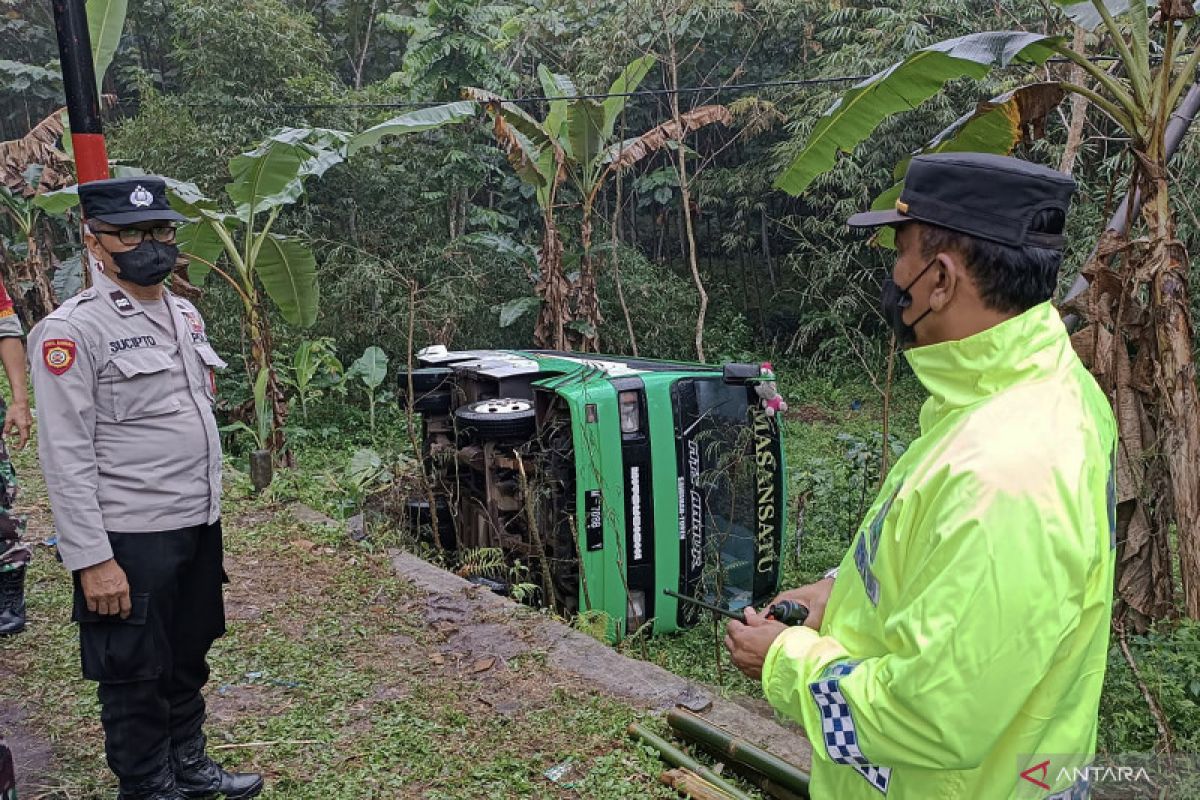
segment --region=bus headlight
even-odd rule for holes
[[[646,603],[645,592],[641,590],[633,590],[629,592],[628,599],[626,626],[626,636],[631,635],[637,631],[646,621]]]
[[[620,427],[622,433],[637,433],[640,429],[640,402],[639,393],[635,391],[624,391],[619,394],[619,405]]]

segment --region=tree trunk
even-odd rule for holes
[[[272,431],[269,439],[263,446],[272,452],[282,466],[294,466],[294,456],[287,448],[285,429],[287,418],[287,405],[286,396],[281,387],[272,360],[272,339],[267,316],[258,304],[258,298],[254,298],[255,305],[250,311],[247,322],[247,326],[251,341],[251,358],[256,367],[256,374],[251,376],[251,387],[257,378],[257,372],[265,369],[268,375],[266,391],[266,401],[271,404],[272,416]],[[256,418],[254,424],[250,427],[256,427]]]
[[[770,247],[769,231],[768,220],[765,208],[760,211],[760,228],[762,253],[768,272],[769,279],[773,294],[778,292],[778,287]]]
[[[601,311],[594,265],[591,251],[593,198],[585,198],[583,203],[581,225],[582,256],[578,292],[578,305],[575,318],[590,326],[590,332],[581,333],[579,351],[584,352],[599,352],[599,330],[603,319]]]
[[[365,63],[370,46],[370,42],[372,34],[377,0],[372,0],[368,13],[366,30],[359,55],[354,65],[354,89],[357,91],[362,88],[362,81]]]
[[[1176,239],[1167,186],[1168,175],[1165,166],[1155,171],[1147,187],[1147,200],[1142,213],[1147,224],[1151,248],[1149,258],[1151,327],[1146,331],[1146,349],[1155,356],[1150,389],[1154,401],[1159,447],[1169,482],[1169,497],[1177,530],[1180,566],[1186,614],[1193,619],[1200,619],[1200,400],[1198,396],[1193,351],[1194,342],[1188,294],[1188,254],[1180,241]]]
[[[1059,170],[1069,175],[1073,172],[1073,166],[1083,140],[1083,130],[1087,115],[1088,99],[1083,95],[1074,92],[1071,97],[1067,140],[1059,166]],[[1086,29],[1080,26],[1075,26],[1075,33],[1071,48],[1082,55],[1086,55]],[[1070,80],[1077,85],[1083,85],[1086,81],[1082,68],[1076,65],[1071,68]]]
[[[562,258],[563,248],[552,213],[545,210],[543,217],[543,234],[539,260],[541,275],[535,291],[542,302],[535,328],[534,337],[537,348],[566,349],[565,323],[569,317],[569,305],[570,287],[562,270]]]
[[[1132,241],[1113,232],[1106,234],[1085,273],[1090,281],[1085,309],[1092,324],[1072,337],[1076,348],[1112,401],[1121,434],[1116,463],[1118,569],[1117,590],[1130,626],[1141,633],[1154,621],[1175,614],[1171,551],[1172,527],[1176,535],[1186,614],[1200,620],[1200,398],[1197,393],[1186,277],[1188,266],[1187,253],[1175,236],[1165,169],[1155,167],[1151,159],[1143,156],[1139,173],[1152,172],[1140,182],[1146,236]]]
[[[34,323],[41,320],[55,309],[57,302],[48,277],[50,250],[48,246],[44,251],[38,237],[38,232],[36,226],[27,237],[28,256],[16,277],[16,281],[11,286],[10,293],[19,292],[19,286],[22,282],[31,284],[32,289],[21,295],[25,302],[25,312]]]
[[[1147,454],[1146,442],[1153,442],[1154,428],[1143,394],[1134,387],[1134,370],[1130,350],[1133,343],[1114,323],[1121,306],[1122,280],[1118,268],[1110,268],[1106,257],[1099,257],[1086,268],[1093,283],[1087,294],[1091,324],[1071,337],[1074,348],[1096,378],[1114,408],[1120,437],[1115,460],[1116,541],[1117,547],[1116,590],[1120,603],[1119,612],[1129,626],[1143,633],[1151,622],[1168,616],[1173,609],[1171,562],[1169,543],[1169,512],[1152,498],[1161,493],[1162,482]],[[1126,242],[1114,234],[1108,240],[1116,247],[1125,248]]]
[[[623,187],[622,173],[618,171],[616,177],[616,209],[612,219],[611,236],[611,261],[617,294],[629,337],[630,351],[635,358],[639,355],[638,347],[634,328],[628,304],[624,293],[619,261],[620,222],[622,213]],[[624,126],[622,126],[621,136],[624,137]]]
[[[681,211],[685,237],[681,237],[686,245],[684,255],[689,267],[698,298],[698,308],[694,342],[698,361],[705,362],[704,339],[705,323],[709,299],[697,261],[696,246],[691,208],[691,196],[686,157],[686,148],[681,146],[676,149],[678,178],[682,196]],[[678,90],[678,61],[674,39],[669,36],[670,59],[668,65],[671,88]],[[677,91],[673,91],[670,95],[672,116],[682,139],[683,133],[686,129],[682,122]],[[664,22],[669,22],[664,11]]]

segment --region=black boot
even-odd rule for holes
[[[202,733],[185,742],[172,745],[172,754],[176,783],[182,796],[188,798],[211,798],[221,794],[228,800],[242,800],[255,797],[262,791],[264,784],[262,775],[255,773],[231,773],[224,770],[205,753],[206,740]]]
[[[0,571],[0,636],[20,633],[25,629],[26,621],[26,607],[24,595],[24,583],[26,568],[22,566],[15,569]]]
[[[117,800],[186,800],[187,796],[179,792],[176,786],[173,772],[169,764],[162,766],[155,774],[129,787],[124,780]]]

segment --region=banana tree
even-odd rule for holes
[[[22,138],[0,143],[0,219],[6,219],[13,240],[23,244],[24,257],[18,260],[10,248],[2,253],[3,279],[14,299],[26,325],[32,325],[51,312],[64,297],[57,297],[49,277],[55,266],[54,241],[48,222],[62,211],[44,208],[38,201],[42,195],[74,182],[70,156],[57,147],[64,130],[65,110],[59,109],[44,118]]]
[[[592,252],[593,215],[598,194],[609,177],[666,146],[672,146],[689,133],[713,122],[729,122],[729,113],[721,106],[705,106],[686,114],[680,124],[668,123],[621,142],[615,140],[616,126],[629,98],[656,62],[649,55],[631,62],[612,83],[603,102],[581,96],[570,77],[551,73],[544,65],[537,70],[550,106],[544,120],[537,120],[517,105],[486,90],[473,87],[463,89],[465,100],[402,115],[356,136],[350,143],[350,152],[379,142],[384,136],[407,133],[464,121],[484,109],[493,122],[493,134],[520,180],[532,187],[542,218],[542,242],[538,253],[539,279],[534,291],[541,303],[534,337],[539,346],[568,349],[596,350],[602,316],[597,292],[595,263]],[[578,282],[573,282],[563,270],[563,245],[558,225],[559,189],[568,180],[580,196],[581,268]]]
[[[216,273],[236,292],[243,306],[243,320],[251,352],[246,364],[251,385],[265,375],[265,400],[271,408],[272,429],[262,445],[277,453],[283,452],[287,406],[272,361],[271,338],[265,298],[270,297],[286,322],[299,327],[310,327],[317,317],[318,293],[315,256],[305,243],[296,238],[278,234],[272,229],[283,209],[301,199],[307,178],[319,176],[345,158],[351,135],[337,130],[285,128],[262,142],[258,147],[229,161],[231,180],[224,188],[234,211],[223,211],[216,201],[204,196],[194,184],[167,179],[170,204],[192,221],[178,229],[177,244],[189,260],[188,276],[193,285],[202,286],[210,273]],[[75,186],[37,196],[36,205],[56,214],[79,203]],[[228,263],[221,267],[222,255]]]
[[[615,140],[616,126],[629,98],[656,63],[651,55],[632,61],[612,83],[603,101],[580,96],[573,81],[540,65],[537,72],[550,105],[547,116],[540,123],[515,105],[479,89],[467,88],[464,95],[482,102],[494,122],[494,131],[519,177],[537,189],[537,200],[543,213],[544,235],[540,257],[541,277],[537,295],[543,300],[535,333],[539,343],[596,352],[599,346],[598,331],[603,318],[598,295],[595,264],[592,251],[593,217],[597,196],[610,177],[666,146],[674,146],[689,133],[715,122],[729,123],[730,114],[722,105],[704,106],[685,114],[679,124],[672,121],[622,141]],[[563,273],[561,261],[562,248],[554,218],[555,200],[559,184],[568,180],[580,197],[580,274],[574,286]]]
[[[216,202],[202,195],[193,184],[170,182],[170,199],[173,207],[193,220],[178,231],[179,248],[190,260],[188,275],[193,285],[203,285],[211,271],[233,288],[243,305],[243,322],[251,349],[247,366],[250,376],[267,374],[267,397],[273,410],[273,430],[265,445],[277,454],[283,451],[287,404],[272,362],[272,341],[264,295],[271,299],[285,321],[300,328],[310,327],[317,318],[319,293],[314,252],[301,239],[276,233],[274,227],[282,211],[301,198],[307,178],[320,176],[345,159],[350,134],[326,129],[285,128],[229,162],[230,181],[224,189],[234,211],[222,211]],[[219,265],[224,255],[225,268]]]
[[[13,244],[23,246],[23,258],[17,258],[16,247],[5,246],[0,240],[0,277],[15,300],[23,318],[23,324],[30,327],[52,311],[58,305],[49,277],[55,266],[51,235],[48,234],[46,213],[29,198],[0,184],[0,217],[7,220],[13,239]]]
[[[1200,409],[1193,356],[1193,329],[1188,298],[1188,255],[1177,238],[1164,139],[1167,125],[1200,65],[1200,38],[1194,34],[1192,3],[1162,0],[1152,21],[1145,0],[1091,0],[1061,5],[1070,21],[1095,33],[1120,61],[1120,70],[1107,70],[1071,48],[1066,37],[1011,31],[977,33],[924,48],[849,90],[815,125],[803,149],[777,181],[778,187],[798,195],[835,164],[838,154],[854,150],[890,115],[917,107],[956,77],[982,78],[995,68],[1016,64],[1039,65],[1056,55],[1087,75],[1084,84],[1061,79],[1042,84],[1048,91],[1082,96],[1128,139],[1134,167],[1129,186],[1143,199],[1140,236],[1106,232],[1094,258],[1082,268],[1091,288],[1074,306],[1091,323],[1072,338],[1077,350],[1113,401],[1122,439],[1116,462],[1119,556],[1118,593],[1135,627],[1174,613],[1170,529],[1176,527],[1186,614],[1200,619]],[[999,98],[932,146],[1009,153],[1034,121],[1039,121],[1058,100],[1042,91]],[[877,200],[877,208],[895,200],[896,186]],[[975,133],[969,144],[963,138],[968,127]]]

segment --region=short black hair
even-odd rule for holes
[[[923,258],[932,259],[937,252],[953,251],[963,257],[969,274],[979,291],[983,302],[990,309],[1004,313],[1021,313],[1051,298],[1057,286],[1058,274],[1063,256],[1062,250],[1030,246],[1008,246],[923,222],[920,233],[920,245]],[[1030,222],[1030,232],[1061,234],[1065,226],[1065,214],[1061,209],[1051,208],[1038,211]]]

